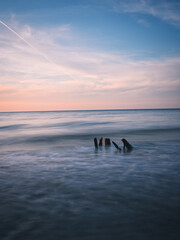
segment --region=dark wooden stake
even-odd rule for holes
[[[114,144],[115,148],[119,150],[121,153],[121,148],[113,141],[111,142]]]
[[[103,139],[102,136],[99,140],[99,146],[102,146]]]
[[[105,138],[104,141],[105,146],[110,146],[111,144],[110,138]]]
[[[126,152],[127,149],[127,152],[129,152],[133,150],[133,146],[125,139],[124,138],[120,141],[122,141],[124,145],[123,147],[123,151]]]
[[[94,138],[94,144],[96,149],[98,149],[98,143],[97,138]]]

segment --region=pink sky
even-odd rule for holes
[[[144,60],[138,60],[132,55],[121,52],[113,52],[105,51],[89,48],[84,44],[80,47],[81,40],[73,31],[69,25],[64,25],[50,29],[46,28],[40,29],[31,27],[27,25],[20,25],[17,21],[14,25],[14,29],[18,28],[18,34],[28,42],[26,43],[6,28],[0,25],[0,56],[0,111],[18,111],[41,110],[60,110],[91,109],[158,108],[173,108],[180,107],[180,98],[177,90],[180,84],[178,76],[179,74],[180,58],[176,57],[166,57],[158,59]],[[66,40],[69,44],[64,46],[60,40]]]

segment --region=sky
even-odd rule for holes
[[[131,109],[154,108],[180,108],[180,0],[71,0],[33,0],[29,1],[23,0],[0,0],[0,112],[17,111],[86,110],[95,109]]]

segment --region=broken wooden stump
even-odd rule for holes
[[[112,142],[116,149],[118,149],[121,153],[121,148],[113,141]]]
[[[102,146],[103,139],[102,136],[99,140],[99,146]]]
[[[97,150],[98,148],[98,143],[97,138],[94,138],[94,145]]]
[[[105,146],[110,146],[111,144],[110,138],[105,138],[104,141]]]
[[[125,139],[124,138],[120,140],[124,143],[122,144],[124,144],[123,149],[124,152],[129,152],[133,150],[133,146]]]

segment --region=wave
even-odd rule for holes
[[[46,130],[50,128],[58,129],[62,128],[66,129],[67,128],[84,128],[88,127],[103,126],[109,125],[110,126],[114,124],[114,122],[110,121],[95,122],[79,121],[67,121],[69,122],[65,122],[50,124],[41,124],[37,125],[25,124],[16,124],[0,126],[0,131],[16,130],[21,129],[39,129],[43,130],[42,129]]]
[[[29,125],[27,124],[14,124],[12,125],[8,125],[0,126],[0,131],[6,130],[4,131],[11,130],[15,130],[26,127]]]
[[[180,128],[164,128],[158,129],[154,128],[152,129],[120,129],[116,130],[108,129],[102,129],[98,132],[97,129],[93,131],[65,133],[61,134],[41,134],[27,135],[11,136],[7,136],[7,137],[0,140],[0,145],[6,145],[22,143],[27,144],[36,144],[40,143],[45,144],[67,141],[73,140],[75,143],[77,139],[78,140],[91,140],[95,137],[105,137],[116,138],[131,137],[139,136],[140,138],[148,136],[154,136],[155,139],[157,135],[158,136],[168,136],[172,135],[173,136],[177,136],[177,134],[180,140]]]
[[[153,135],[165,133],[169,134],[170,133],[180,133],[180,128],[171,128],[167,129],[142,129],[136,130],[138,129],[126,130],[108,130],[102,131],[104,130],[98,131],[92,131],[88,133],[87,132],[75,133],[68,134],[50,135],[42,135],[31,137],[26,141],[35,142],[55,142],[61,140],[79,139],[83,140],[84,139],[92,139],[95,137],[107,137],[122,137],[128,135]]]
[[[168,127],[164,128],[154,128],[142,129],[144,128],[140,129],[136,129],[122,130],[122,132],[136,134],[144,135],[145,134],[163,133],[174,132],[178,132],[180,131],[180,127]]]

